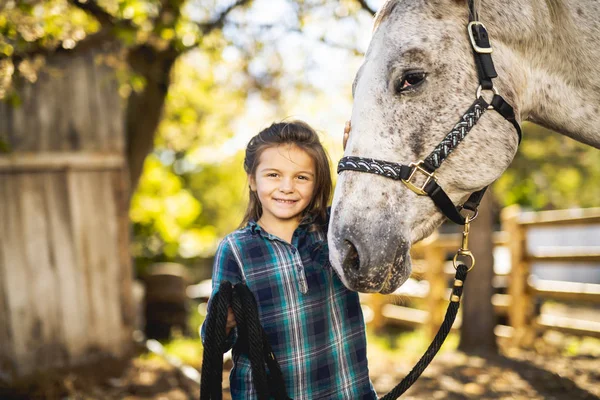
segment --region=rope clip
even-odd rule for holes
[[[475,264],[475,259],[472,253],[468,247],[468,241],[470,230],[470,221],[475,217],[467,216],[465,221],[461,246],[458,250],[453,259],[453,264],[455,269],[457,269],[459,262],[459,258],[465,258],[469,259],[470,263],[467,272],[472,270]]]

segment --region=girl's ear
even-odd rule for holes
[[[256,191],[256,181],[253,175],[248,175],[249,187],[251,191]]]

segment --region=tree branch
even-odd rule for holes
[[[369,5],[366,0],[357,0],[358,2],[364,10],[365,10],[372,14],[370,15],[374,15],[376,14],[376,10],[369,6]]]
[[[215,29],[219,29],[223,27],[225,20],[231,11],[243,5],[249,4],[252,0],[238,0],[226,8],[215,18],[212,21],[204,23],[199,23],[198,25],[201,30],[203,34],[207,34]]]
[[[112,36],[110,31],[115,27],[130,29],[137,29],[128,21],[115,20],[115,18],[100,7],[95,1],[89,0],[83,3],[78,0],[68,0],[69,4],[88,13],[98,20],[102,27],[99,31],[79,41],[75,47],[67,49],[60,46],[53,48],[43,44],[42,40],[30,43],[24,48],[16,52],[11,56],[0,56],[0,59],[11,58],[13,62],[18,63],[25,59],[39,55],[46,57],[58,53],[70,53],[86,49],[96,46],[100,43],[110,40]]]
[[[94,1],[89,0],[89,1],[82,2],[78,0],[69,0],[69,3],[75,7],[87,12],[88,13],[98,20],[103,27],[113,27],[117,24],[114,17],[103,9]]]
[[[129,20],[118,19],[106,11],[93,0],[86,0],[84,3],[80,0],[68,0],[69,4],[86,12],[98,20],[102,27],[102,30],[109,30],[116,28],[136,31],[140,28],[137,27]]]
[[[78,42],[74,48],[67,49],[61,46],[53,47],[48,47],[39,41],[29,43],[26,48],[15,52],[14,54],[10,56],[0,55],[0,59],[10,58],[16,65],[26,59],[38,56],[48,57],[56,54],[67,53],[75,53],[86,50],[92,47],[96,47],[100,44],[111,40],[111,36],[106,31],[102,30],[89,36]]]

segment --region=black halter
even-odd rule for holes
[[[479,79],[479,84],[475,101],[447,135],[425,159],[408,165],[362,157],[351,156],[343,157],[338,164],[338,174],[345,170],[371,173],[402,181],[406,186],[418,195],[428,195],[447,218],[458,224],[464,225],[467,218],[460,214],[461,209],[466,209],[476,213],[487,187],[471,194],[467,201],[456,207],[436,181],[435,171],[454,149],[459,145],[486,110],[494,110],[514,125],[517,132],[520,144],[522,133],[514,113],[513,107],[500,96],[492,81],[497,75],[491,56],[492,50],[486,28],[478,19],[474,11],[473,0],[469,0],[470,11],[468,29],[468,33],[472,47]],[[493,91],[493,97],[489,105],[480,95],[482,90]],[[422,185],[417,185],[414,180],[419,174],[424,175],[425,181]]]

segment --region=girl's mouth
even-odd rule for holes
[[[284,204],[293,204],[297,202],[297,200],[291,200],[279,199],[275,198],[274,200],[279,203]]]

